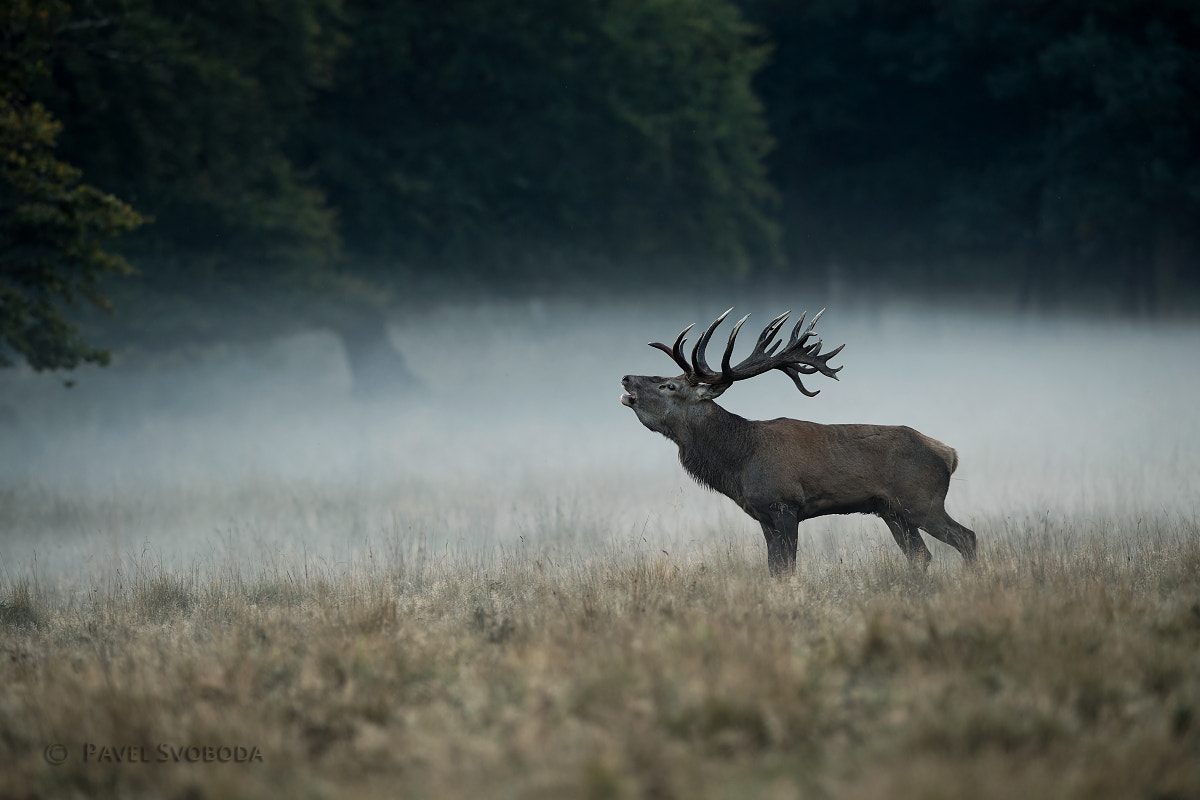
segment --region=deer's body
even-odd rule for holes
[[[713,401],[725,388],[718,374],[696,368],[675,379],[656,376],[625,376],[623,403],[633,409],[645,426],[660,433],[678,445],[681,464],[698,482],[729,497],[762,526],[768,549],[768,564],[773,574],[791,571],[796,557],[798,522],[817,516],[856,513],[876,514],[885,520],[901,548],[913,563],[924,567],[931,557],[918,528],[955,547],[970,562],[975,554],[975,534],[952,519],[944,510],[944,501],[958,458],[953,448],[905,426],[861,425],[826,425],[784,418],[753,422],[724,409]],[[757,357],[771,355],[776,348],[765,348],[766,330],[754,355],[734,369],[728,366],[733,336],[722,367],[729,383],[738,379],[736,371]],[[818,362],[826,374],[834,372],[823,362],[835,353],[818,357],[819,343],[808,346],[806,354],[816,362],[800,362],[795,358],[781,363],[792,365]],[[703,365],[703,347],[716,322],[696,347]],[[684,339],[682,333],[673,351],[678,352]],[[803,349],[805,339],[791,338]],[[709,377],[708,383],[694,376]]]

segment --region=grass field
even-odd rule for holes
[[[1048,530],[1035,521],[1020,522],[996,547],[995,525],[978,525],[988,547],[976,571],[938,564],[928,575],[915,575],[891,552],[848,561],[806,560],[792,581],[767,579],[759,553],[742,542],[713,541],[682,560],[635,547],[582,557],[575,548],[518,548],[483,559],[465,554],[431,559],[411,542],[334,569],[286,563],[250,578],[236,562],[207,571],[171,572],[141,561],[85,594],[65,595],[19,577],[0,588],[3,646],[0,723],[7,797],[253,797],[870,797],[1183,798],[1200,794],[1200,536],[1194,523],[1099,519]],[[257,748],[261,761],[216,760],[174,763],[171,747]],[[65,764],[48,764],[46,747],[64,744]]]
[[[643,429],[616,401],[620,373],[666,368],[648,347],[638,313],[551,307],[533,314],[502,306],[471,331],[450,311],[400,335],[431,396],[410,405],[365,409],[340,399],[347,388],[324,339],[297,340],[263,356],[221,355],[220,363],[86,374],[73,394],[18,374],[2,387],[28,416],[0,444],[0,797],[415,797],[1186,798],[1200,796],[1200,427],[1195,410],[1200,332],[1085,323],[1038,325],[949,317],[857,317],[829,337],[850,341],[843,380],[810,402],[769,381],[728,401],[750,417],[785,414],[823,421],[907,422],[958,447],[961,461],[948,509],[979,533],[981,562],[972,570],[937,542],[929,573],[912,573],[881,522],[861,517],[806,522],[795,577],[770,580],[758,527],[727,501],[691,485],[666,442]],[[587,348],[598,327],[621,331],[612,344]],[[913,340],[934,369],[912,376]],[[674,314],[659,339],[700,315]],[[478,370],[451,366],[484,348]]]

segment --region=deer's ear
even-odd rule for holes
[[[699,399],[704,400],[712,400],[717,398],[724,392],[727,387],[721,386],[714,386],[707,384],[698,384],[696,387],[696,394]]]

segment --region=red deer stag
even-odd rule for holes
[[[736,337],[749,315],[735,323],[717,372],[706,361],[705,350],[715,330],[733,309],[719,316],[697,340],[688,363],[683,350],[691,324],[680,333],[673,346],[649,344],[667,353],[684,372],[676,378],[624,375],[622,404],[632,408],[643,425],[676,443],[682,465],[699,483],[727,495],[761,525],[767,544],[769,570],[776,576],[794,571],[799,521],[830,514],[866,513],[881,516],[912,565],[925,568],[932,559],[918,528],[957,549],[969,564],[975,557],[976,535],[948,515],[943,504],[958,459],[954,449],[909,427],[861,424],[827,425],[784,418],[751,422],[712,402],[734,383],[776,369],[786,374],[806,397],[818,394],[805,388],[800,376],[818,373],[836,380],[839,369],[827,364],[845,345],[821,354],[822,341],[812,332],[822,311],[804,328],[803,314],[786,343],[774,340],[791,312],[782,314],[767,324],[750,355],[733,367],[730,363]]]

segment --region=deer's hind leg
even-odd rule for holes
[[[917,526],[898,516],[888,514],[883,517],[897,543],[914,568],[926,569],[932,557],[921,536]]]
[[[977,542],[975,533],[954,520],[939,503],[919,518],[912,517],[912,521],[919,527],[937,539],[956,548],[968,564],[973,563],[976,556]]]

